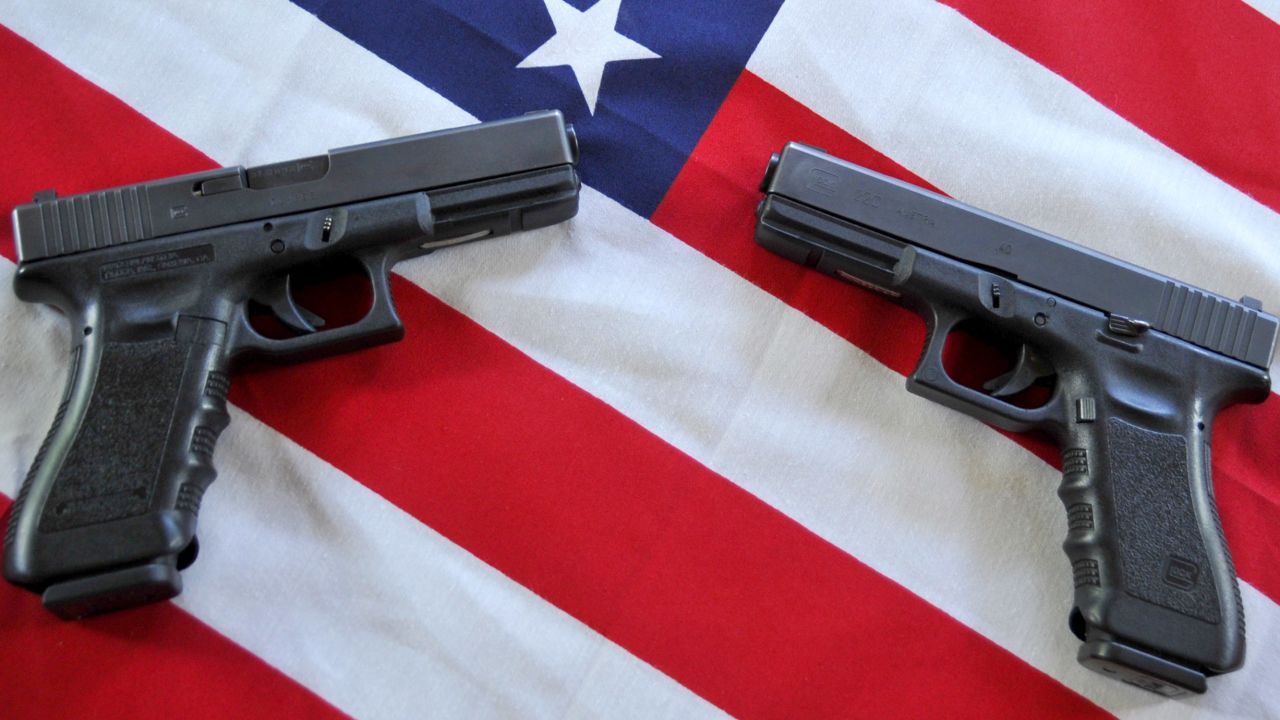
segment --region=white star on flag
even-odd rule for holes
[[[572,70],[587,102],[590,112],[594,115],[606,64],[619,61],[657,59],[661,56],[637,42],[618,33],[615,28],[621,0],[602,0],[585,11],[578,10],[563,0],[543,0],[556,29],[555,34],[518,64],[516,68],[536,68],[568,65]]]

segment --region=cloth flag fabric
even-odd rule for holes
[[[886,299],[788,263],[752,242],[757,187],[769,155],[793,139],[1229,297],[1253,296],[1280,310],[1280,3],[1275,0],[1118,0],[1106,3],[872,0],[227,0],[217,3],[0,0],[0,205],[6,210],[48,187],[64,195],[226,165],[270,163],[352,144],[560,107],[579,132],[584,185],[579,216],[563,226],[448,249],[398,266],[392,288],[408,333],[402,342],[303,365],[247,368],[233,376],[231,426],[222,436],[200,518],[201,553],[175,601],[75,623],[56,621],[34,595],[0,583],[0,717],[712,718],[1015,717],[1235,718],[1280,716],[1280,401],[1227,410],[1212,431],[1215,492],[1241,584],[1248,625],[1248,663],[1197,698],[1166,700],[1082,669],[1066,622],[1072,595],[1056,449],[1037,439],[1011,436],[907,393],[902,384],[924,342],[923,323]],[[0,295],[0,509],[8,508],[51,422],[65,376],[69,332],[55,311]],[[0,286],[12,283],[16,257],[9,226],[0,226]]]

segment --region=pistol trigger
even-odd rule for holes
[[[282,281],[269,285],[260,293],[254,297],[255,301],[270,308],[277,319],[290,328],[302,333],[313,333],[325,325],[325,319],[296,303],[291,290],[291,276],[285,275]]]
[[[324,318],[300,305],[291,302],[290,307],[291,311],[297,314],[301,320],[310,324],[310,331],[316,331],[325,326],[326,322]]]
[[[1039,379],[1049,377],[1054,374],[1052,367],[1029,346],[1024,343],[1019,349],[1017,360],[1014,368],[1010,371],[986,382],[983,387],[991,396],[1004,397],[1015,395],[1027,389]]]

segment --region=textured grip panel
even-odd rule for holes
[[[1161,432],[1142,425],[1142,415],[1117,416],[1118,406],[1108,403],[1105,421],[1075,423],[1063,456],[1063,483],[1058,491],[1068,515],[1068,532],[1064,547],[1072,565],[1076,601],[1071,628],[1085,641],[1079,660],[1087,666],[1163,694],[1204,691],[1203,677],[1239,668],[1244,656],[1244,629],[1234,572],[1213,501],[1205,426],[1192,411],[1181,417],[1186,433]],[[1158,418],[1162,429],[1177,426]]]
[[[177,592],[175,565],[180,552],[192,542],[202,493],[215,477],[211,456],[218,436],[227,423],[224,322],[184,316],[170,329],[123,328],[115,339],[91,328],[78,348],[63,403],[15,503],[6,534],[5,575],[14,582],[46,591],[46,605],[53,597],[63,609],[112,609],[126,606],[139,598],[169,596]],[[166,593],[138,592],[130,577],[153,581],[163,575]],[[152,571],[124,572],[147,565]]]
[[[1186,439],[1181,436],[1150,431],[1113,417],[1107,423],[1112,484],[1116,509],[1122,577],[1125,592],[1146,601],[1210,623],[1219,623],[1221,612],[1204,542],[1191,496],[1191,479],[1188,472],[1188,447]]]
[[[54,532],[140,515],[148,510],[159,478],[159,471],[187,360],[185,350],[173,337],[141,343],[106,343],[101,354],[100,369],[90,403],[73,446],[63,461],[38,525],[41,532]]]

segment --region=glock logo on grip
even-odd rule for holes
[[[1194,563],[1188,560],[1174,556],[1170,556],[1166,563],[1163,575],[1164,582],[1173,587],[1183,590],[1190,590],[1196,585],[1200,571],[1199,567]]]

